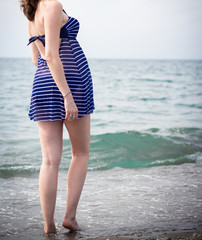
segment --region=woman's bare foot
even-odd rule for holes
[[[44,228],[44,233],[48,234],[51,233],[56,233],[56,228],[54,223],[49,226],[46,226],[45,224]]]
[[[65,218],[62,225],[63,225],[63,227],[67,228],[72,231],[75,231],[80,230],[80,229],[77,223],[76,219],[73,219]]]

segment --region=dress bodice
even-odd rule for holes
[[[61,27],[60,34],[60,38],[76,39],[79,29],[79,24],[78,20],[72,17],[69,17],[66,23]],[[29,39],[28,45],[38,39],[39,40],[41,41],[44,46],[45,46],[45,35],[40,35],[38,36],[34,36]]]

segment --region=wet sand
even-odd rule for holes
[[[137,240],[202,240],[202,232],[200,233],[186,232],[182,233],[184,232],[179,233],[179,232],[177,233],[164,233],[152,236],[147,235],[149,234],[143,233],[137,233],[133,235],[125,235],[119,236],[119,235],[102,238],[98,238],[90,239],[88,240],[128,240],[132,239]]]
[[[139,169],[122,169],[118,168],[104,171],[98,171],[88,172],[86,182],[78,208],[77,219],[82,231],[75,233],[70,233],[62,227],[62,223],[66,206],[66,172],[59,172],[59,182],[55,215],[55,220],[58,233],[53,235],[44,236],[43,231],[43,222],[40,205],[40,201],[38,189],[38,175],[24,178],[22,177],[17,177],[6,179],[0,179],[1,204],[0,213],[1,217],[0,222],[1,227],[0,232],[0,236],[1,240],[11,240],[15,239],[26,240],[82,240],[86,239],[93,240],[138,239],[142,240],[173,239],[202,240],[202,236],[193,233],[202,233],[202,184],[201,180],[202,172],[202,165],[198,164],[185,164]]]
[[[61,239],[60,236],[63,239],[68,240],[75,240],[79,239],[86,240],[202,240],[202,232],[169,232],[159,233],[139,232],[135,232],[130,234],[126,234],[122,235],[117,233],[116,235],[107,236],[103,237],[93,237],[93,238],[89,236],[82,236],[81,232],[67,232],[63,234],[63,237],[61,236],[53,234],[44,234],[44,237],[48,240],[57,240]]]

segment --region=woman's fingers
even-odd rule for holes
[[[65,111],[65,119],[69,118],[68,117],[68,113],[69,112]]]
[[[74,113],[75,114],[72,114],[73,121],[74,120],[78,118],[78,114]]]
[[[66,118],[69,122],[70,121],[74,120],[78,118],[78,109],[73,99],[72,97],[72,101],[69,100],[68,102],[66,98],[65,101],[65,110],[66,114],[65,115],[65,120]]]
[[[76,111],[67,111],[66,117],[67,115],[66,119],[69,121],[70,121],[74,120],[78,118],[78,110],[74,110]]]
[[[78,118],[78,110],[76,109],[72,114],[72,119],[74,120]]]

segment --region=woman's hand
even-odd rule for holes
[[[65,120],[66,118],[69,122],[70,121],[74,120],[78,118],[78,109],[71,94],[69,96],[68,94],[65,98],[64,96],[64,103],[66,115],[65,113]]]

